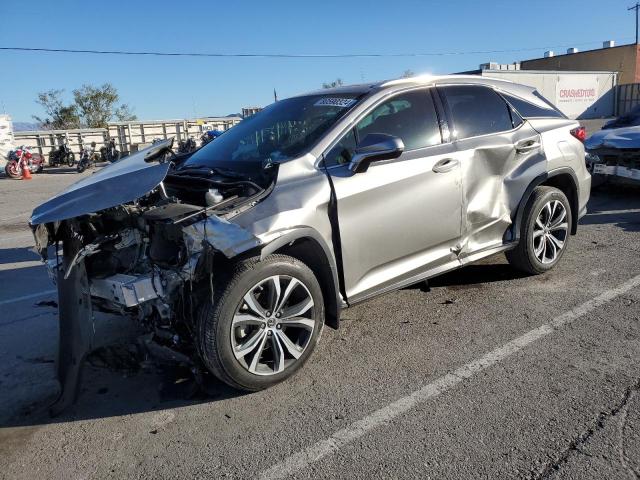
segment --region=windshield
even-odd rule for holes
[[[213,141],[194,153],[180,168],[208,167],[223,169],[232,169],[241,173],[258,173],[268,161],[278,163],[306,153],[320,137],[356,104],[359,98],[352,94],[336,94],[328,95],[318,94],[287,99],[275,102],[258,113],[246,119]]]

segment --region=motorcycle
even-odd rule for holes
[[[114,139],[109,139],[105,146],[100,149],[100,154],[102,161],[107,162],[113,163],[120,159],[121,154],[116,148],[116,144]]]
[[[98,155],[95,151],[96,143],[92,141],[90,147],[83,147],[80,159],[76,168],[78,173],[82,173],[89,167],[93,168],[96,163]]]
[[[195,141],[192,136],[185,141],[180,141],[178,147],[178,153],[183,154],[190,153],[196,150],[197,146]]]
[[[23,170],[25,166],[29,169],[30,173],[41,173],[44,169],[44,162],[43,157],[39,154],[35,154],[30,151],[29,147],[21,146],[14,150],[9,152],[8,161],[5,167],[5,172],[8,177],[15,179],[20,179],[23,175]]]
[[[72,168],[75,164],[75,154],[71,150],[66,140],[57,150],[52,151],[49,157],[49,166],[56,167],[66,165]]]
[[[212,141],[221,135],[223,132],[216,130],[209,130],[204,132],[200,138],[201,142],[201,146],[203,146]]]

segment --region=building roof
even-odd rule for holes
[[[612,47],[600,48],[595,49],[578,51],[574,53],[563,53],[555,54],[549,58],[544,56],[526,60],[522,60],[521,63],[537,61],[542,60],[549,60],[560,57],[564,57],[580,55],[585,54],[592,54],[596,52],[607,52],[632,47],[638,46],[634,43],[635,44],[631,44],[617,45]]]

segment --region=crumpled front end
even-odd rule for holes
[[[51,411],[55,415],[73,402],[83,359],[96,345],[93,323],[95,312],[114,313],[131,317],[145,328],[155,342],[176,352],[176,356],[197,362],[196,321],[199,296],[212,294],[213,276],[234,257],[258,247],[261,243],[252,233],[228,220],[233,215],[260,200],[269,191],[249,182],[236,181],[226,190],[224,180],[217,181],[215,203],[210,201],[211,180],[196,179],[191,181],[170,174],[157,187],[135,200],[73,217],[32,225],[36,247],[46,262],[52,279],[58,285],[60,316],[60,349],[58,359],[58,375],[63,392]],[[47,214],[40,207],[40,215]]]

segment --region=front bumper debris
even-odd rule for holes
[[[600,163],[596,163],[593,167],[593,173],[596,174],[612,176],[619,177],[632,180],[640,181],[640,169],[630,168],[624,166],[618,165],[608,165]]]

